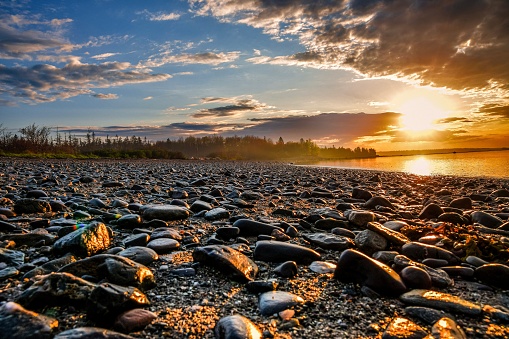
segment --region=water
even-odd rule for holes
[[[509,178],[509,151],[490,151],[488,152],[475,152],[423,155],[379,157],[375,158],[321,161],[308,165],[312,166],[364,169],[403,172],[421,175],[439,175],[473,177],[482,177]]]

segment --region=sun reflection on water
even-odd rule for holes
[[[409,160],[404,163],[404,171],[406,172],[415,174],[420,175],[431,175],[432,171],[432,167],[430,161],[424,157],[420,157],[415,159]]]

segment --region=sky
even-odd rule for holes
[[[86,1],[48,0],[2,0],[0,4],[0,127],[13,133],[32,123],[79,136],[91,130],[98,136],[139,136],[156,141],[189,136],[222,135],[251,135],[288,141],[310,139],[322,146],[374,148],[378,151],[484,147],[509,147],[509,0],[291,0],[90,0]]]

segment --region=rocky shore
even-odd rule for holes
[[[280,163],[200,161],[34,160],[2,158],[0,166],[0,338],[424,338],[509,338],[509,179],[421,176],[399,173],[294,166]]]

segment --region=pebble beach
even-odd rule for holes
[[[508,338],[509,330],[509,178],[431,176],[351,169],[309,167],[277,162],[238,162],[203,160],[172,161],[150,160],[43,160],[0,158],[0,338],[393,338]]]

